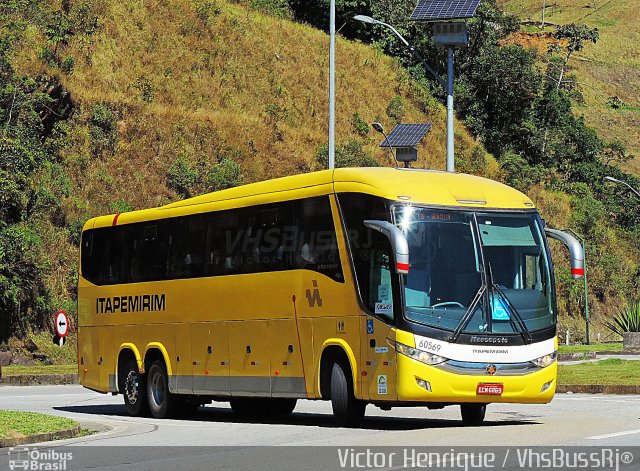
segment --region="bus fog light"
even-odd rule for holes
[[[550,388],[553,383],[554,380],[550,380],[542,386],[540,393],[543,393]]]
[[[558,352],[554,351],[553,353],[546,355],[543,356],[531,361],[533,364],[541,368],[544,368],[549,366],[552,364],[556,361]]]
[[[432,392],[431,386],[430,382],[416,377],[416,383],[422,388],[428,391],[428,392]]]

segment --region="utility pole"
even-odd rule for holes
[[[328,165],[329,169],[335,169],[335,36],[336,32],[335,23],[335,0],[331,0],[330,7],[330,75],[329,108],[329,140],[328,144],[329,148]]]

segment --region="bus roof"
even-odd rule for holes
[[[332,171],[328,170],[280,178],[236,187],[183,200],[157,208],[126,213],[118,217],[114,215],[96,218],[88,222],[85,228],[106,226],[140,221],[251,205],[333,193],[358,192],[411,203],[451,207],[464,207],[478,209],[532,209],[534,205],[529,198],[519,191],[495,181],[471,175],[430,170],[382,168],[343,168]]]

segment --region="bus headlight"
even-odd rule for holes
[[[545,355],[536,359],[535,359],[530,362],[541,368],[544,368],[551,365],[552,364],[556,361],[558,352],[554,351],[553,353]]]
[[[408,346],[398,342],[393,342],[393,345],[398,353],[402,354],[408,357],[423,363],[430,365],[436,365],[447,361],[447,358],[420,350],[413,347]]]

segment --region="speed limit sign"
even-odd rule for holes
[[[57,335],[62,338],[66,336],[68,332],[68,317],[64,311],[59,311],[56,316],[55,324],[56,330]]]

